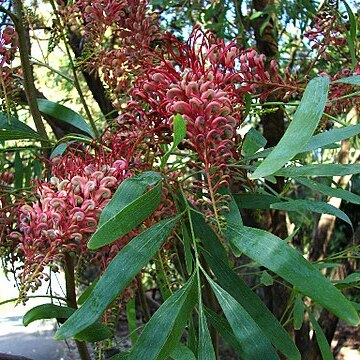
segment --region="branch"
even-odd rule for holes
[[[28,105],[29,105],[31,115],[32,115],[36,128],[38,132],[42,138],[47,140],[49,139],[37,104],[36,97],[36,89],[34,83],[34,79],[31,65],[29,59],[28,55],[30,50],[27,45],[26,36],[23,20],[23,8],[21,0],[13,0],[14,13],[11,17],[18,35],[20,57],[22,66],[24,87]],[[44,155],[47,156],[48,154],[47,145],[47,141],[42,141],[41,143],[44,150]]]

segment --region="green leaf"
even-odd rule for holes
[[[323,360],[334,360],[330,345],[328,344],[327,340],[323,331],[318,323],[310,310],[306,305],[305,307],[309,316],[310,321],[312,324],[315,331],[316,337],[316,338]]]
[[[360,204],[360,196],[356,194],[352,193],[341,188],[334,188],[326,185],[322,183],[317,182],[310,179],[302,178],[297,178],[296,181],[301,184],[311,189],[319,192],[328,196],[339,198],[340,198],[346,201],[356,204]]]
[[[46,319],[67,319],[74,313],[76,309],[64,306],[60,306],[53,304],[44,304],[35,307],[29,310],[23,317],[23,323],[25,327],[34,321]],[[81,333],[76,334],[75,339],[81,341],[95,342],[103,340],[109,338],[112,334],[111,330],[104,324],[98,323],[94,323],[80,332]]]
[[[324,132],[318,134],[311,137],[307,144],[306,144],[302,150],[302,152],[306,152],[318,149],[333,143],[347,139],[360,133],[360,124],[356,125],[339,128],[334,129]],[[359,78],[360,80],[360,75]]]
[[[216,360],[215,352],[213,346],[212,341],[204,313],[203,306],[202,304],[199,304],[199,328],[198,351],[198,360]]]
[[[233,349],[244,359],[245,355],[243,351],[242,345],[236,337],[227,320],[222,317],[210,309],[205,309],[205,313],[211,324],[215,329]]]
[[[345,165],[339,164],[317,164],[315,165],[307,165],[295,167],[290,167],[284,168],[280,170],[275,173],[276,176],[292,177],[294,178],[302,176],[340,176],[347,175],[356,174],[360,173],[360,164],[349,164]]]
[[[127,319],[130,335],[131,342],[133,346],[136,342],[138,338],[138,336],[136,330],[137,329],[136,322],[136,312],[135,299],[131,299],[127,302],[126,307],[126,311]]]
[[[262,274],[260,278],[261,283],[265,285],[266,286],[274,285],[273,284],[274,282],[272,277],[268,272],[264,270],[263,272],[262,270]]]
[[[278,350],[282,352],[288,360],[300,360],[300,353],[286,331],[284,329],[275,317],[260,299],[246,284],[243,279],[233,272],[229,266],[219,259],[211,255],[205,253],[204,255],[207,263],[223,288],[234,298],[239,302],[250,315]],[[213,241],[213,238],[207,238],[206,241]]]
[[[107,205],[102,211],[99,221],[99,227],[101,226],[130,204],[137,198],[141,196],[148,188],[157,184],[162,178],[160,173],[149,171],[130,178],[125,179],[118,188],[110,201]]]
[[[229,260],[225,249],[221,242],[220,242],[218,237],[206,223],[202,215],[196,212],[192,211],[191,213],[191,217],[194,228],[195,236],[202,241],[203,244],[206,251],[214,256],[215,256],[226,264],[228,264]]]
[[[267,176],[273,174],[283,166],[296,155],[301,152],[304,147],[311,137],[319,122],[323,113],[325,107],[329,85],[329,77],[318,77],[309,82],[299,106],[296,111],[293,119],[285,133],[275,148],[260,165],[255,171],[250,178],[254,179]]]
[[[67,142],[58,144],[53,150],[50,156],[50,160],[51,159],[58,155],[63,155],[69,145],[70,144],[74,142],[75,141],[70,141],[72,142]]]
[[[94,138],[94,134],[92,130],[86,122],[84,118],[80,115],[74,111],[67,107],[54,102],[50,101],[46,99],[37,99],[37,101],[40,112],[50,116],[65,123],[73,126],[78,129],[87,134],[92,138]]]
[[[330,204],[323,202],[318,202],[310,200],[290,200],[292,201],[281,202],[275,203],[271,205],[272,210],[273,209],[289,211],[309,211],[321,214],[327,214],[335,216],[341,219],[346,222],[352,227],[351,221],[347,215],[341,210],[337,208]]]
[[[196,302],[197,285],[193,275],[183,287],[166,300],[151,318],[144,328],[142,333],[135,345],[132,349],[129,356],[129,360],[137,360],[141,359],[152,360],[167,360],[177,342],[178,343],[186,325],[188,319]]]
[[[355,49],[355,45],[357,33],[357,22],[355,16],[347,2],[344,0],[342,0],[346,8],[349,18],[350,28],[350,32],[346,31],[346,36],[348,41],[348,45],[352,60],[352,69],[355,69],[357,61]]]
[[[349,275],[344,279],[343,280],[339,280],[333,281],[335,284],[350,284],[356,282],[360,282],[360,272],[355,272]]]
[[[98,279],[96,279],[91,285],[87,287],[85,291],[80,295],[77,301],[78,306],[79,305],[82,305],[86,300],[89,296],[93,290],[95,286],[98,281]]]
[[[23,317],[23,326],[27,326],[31,323],[38,320],[49,319],[65,319],[69,317],[74,313],[75,309],[65,306],[60,306],[53,304],[43,304],[35,307],[29,310]]]
[[[353,325],[357,325],[360,321],[358,316],[351,304],[339,290],[301,255],[298,251],[291,247],[284,241],[272,234],[263,230],[242,226],[235,228],[229,226],[227,235],[230,242],[247,256],[262,265],[266,267],[292,284],[302,293],[308,296],[345,321]]]
[[[8,140],[29,139],[40,140],[44,140],[39,134],[30,127],[24,123],[13,117],[9,118],[6,113],[0,112],[0,141]]]
[[[332,129],[332,130],[320,133],[311,137],[308,142],[303,148],[300,153],[302,153],[314,150],[328,146],[336,142],[338,142],[356,135],[360,133],[360,125],[353,125],[340,128]],[[251,156],[246,157],[248,160],[256,158],[262,158],[268,156],[275,147],[271,147],[257,153]],[[358,77],[359,84],[360,86],[360,74]],[[353,77],[342,79],[345,81],[346,79],[350,79]],[[356,81],[353,78],[352,81]]]
[[[74,339],[79,341],[92,342],[90,343],[96,342],[107,339],[113,336],[113,334],[110,328],[104,324],[97,322],[92,324],[74,336]]]
[[[360,86],[360,75],[354,75],[352,76],[340,79],[334,81],[334,83],[344,83],[349,84],[356,85]]]
[[[271,204],[278,202],[279,202],[279,198],[275,196],[266,194],[248,193],[244,193],[242,194],[233,194],[233,196],[239,208],[252,209],[269,209]]]
[[[170,356],[173,360],[196,360],[196,358],[193,352],[186,346],[180,343],[179,344],[175,346],[173,350],[171,351]]]
[[[146,265],[169,235],[170,231],[178,220],[177,217],[161,221],[131,240],[116,256],[111,262],[101,277],[93,290],[82,306],[75,312],[55,334],[55,338],[59,340],[70,338],[84,329],[96,321],[111,302],[125,289],[128,284],[142,268]]]
[[[23,187],[24,173],[24,169],[21,157],[19,151],[16,151],[15,155],[14,164],[15,175],[14,184],[16,189],[19,189]]]
[[[206,275],[205,275],[212,288],[219,303],[236,337],[242,345],[242,349],[246,359],[250,360],[252,359],[256,360],[261,359],[280,359],[266,336],[257,324],[239,303],[228,293]]]
[[[108,244],[116,240],[136,227],[153,213],[161,202],[162,192],[162,184],[160,180],[160,175],[156,173],[150,172],[126,180],[121,184],[115,193],[113,198],[104,209],[99,221],[98,228],[89,241],[87,245],[89,249],[95,249]],[[154,187],[143,195],[139,196],[140,192],[143,193],[149,185],[154,183],[158,183]]]
[[[245,137],[241,151],[242,155],[246,156],[250,156],[254,154],[258,150],[266,145],[267,141],[264,136],[253,128],[251,128],[247,133]]]
[[[174,131],[173,138],[173,143],[171,147],[166,153],[163,158],[161,162],[161,167],[163,167],[167,162],[171,154],[176,148],[184,139],[186,135],[186,123],[182,116],[180,114],[176,114],[174,117],[173,124]]]
[[[304,306],[301,295],[298,295],[295,300],[294,306],[293,309],[293,325],[295,330],[299,330],[301,327],[303,322],[304,314]]]

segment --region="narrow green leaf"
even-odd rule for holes
[[[139,235],[128,243],[116,256],[111,262],[103,274],[93,290],[80,309],[75,312],[55,334],[56,339],[61,340],[72,337],[96,321],[111,302],[125,289],[128,284],[141,269],[146,265],[169,235],[170,231],[178,220],[177,217],[161,221]]]
[[[196,358],[194,354],[188,347],[183,344],[179,343],[179,344],[175,346],[175,348],[171,351],[170,356],[173,360],[196,360]]]
[[[86,300],[89,296],[93,290],[95,286],[98,281],[98,279],[96,279],[91,285],[87,287],[85,291],[80,295],[77,301],[78,305],[82,305]]]
[[[74,339],[80,341],[90,342],[92,343],[107,339],[113,336],[113,334],[109,327],[104,324],[97,322],[92,324],[74,336]]]
[[[360,124],[356,125],[339,128],[334,129],[320,133],[311,137],[307,144],[306,144],[302,150],[302,152],[306,152],[318,149],[333,143],[338,142],[356,135],[360,133]],[[360,80],[360,75],[359,78]]]
[[[344,279],[342,280],[340,280],[332,281],[336,284],[348,284],[360,282],[360,272],[355,272],[349,275]]]
[[[244,193],[242,194],[233,194],[233,196],[239,208],[252,209],[269,209],[271,204],[278,202],[279,202],[279,198],[275,196],[266,194],[248,193]]]
[[[200,304],[199,307],[200,307],[199,312],[199,332],[198,355],[198,360],[216,360],[216,358],[215,353],[210,334],[202,306],[204,305]]]
[[[13,117],[9,118],[6,113],[0,112],[0,140],[4,141],[5,140],[31,139],[38,140],[43,140],[39,134],[30,127],[24,123]]]
[[[360,125],[354,125],[335,129],[317,134],[311,137],[308,142],[303,148],[300,153],[302,153],[314,150],[328,146],[332,144],[343,140],[359,134],[360,130]],[[263,158],[269,155],[274,148],[275,147],[271,147],[257,153],[251,156],[248,156],[247,159],[249,160],[257,158]],[[344,82],[352,83],[360,85],[360,75],[356,75],[354,80],[353,77],[351,77],[338,80],[340,83],[340,80],[344,80]]]
[[[304,306],[301,295],[296,296],[296,297],[293,309],[293,325],[295,330],[299,330],[301,327],[303,322],[304,314]]]
[[[355,45],[353,38],[351,36],[350,32],[346,31],[345,33],[348,45],[348,48],[350,53],[352,66],[351,67],[352,70],[355,70],[357,62],[356,54]]]
[[[162,178],[160,173],[149,171],[130,178],[125,179],[120,185],[117,189],[112,198],[105,208],[102,211],[99,221],[99,227],[101,226],[130,204],[137,198],[141,196],[148,188],[157,184],[161,181]]]
[[[323,113],[325,107],[329,85],[329,77],[318,77],[309,82],[299,106],[296,111],[293,119],[284,135],[274,149],[260,165],[255,171],[250,178],[254,179],[267,176],[273,174],[283,166],[296,155],[300,153],[311,137],[319,122]]]
[[[254,154],[258,150],[266,145],[267,141],[263,135],[259,132],[253,128],[251,128],[247,133],[245,137],[241,151],[242,155],[246,156],[250,156]]]
[[[34,321],[46,319],[54,319],[63,320],[68,318],[77,310],[66,306],[60,306],[53,304],[43,304],[30,309],[23,317],[23,323],[25,327]],[[95,342],[103,340],[112,336],[112,332],[105,324],[99,323],[94,323],[89,326],[76,335],[75,339],[80,341]]]
[[[206,277],[211,286],[220,305],[236,337],[242,345],[242,349],[246,359],[250,360],[252,359],[256,360],[261,359],[280,359],[266,336],[257,324],[239,303],[228,293],[206,275]]]
[[[91,138],[95,138],[92,130],[86,122],[84,118],[80,115],[74,111],[67,107],[51,101],[46,99],[37,99],[37,101],[40,112],[53,117],[80,130],[84,133],[89,135]]]
[[[191,250],[191,241],[188,230],[185,224],[186,223],[182,223],[182,232],[183,238],[182,236],[184,246],[185,262],[187,273],[190,274],[192,273],[193,265],[193,258]]]
[[[35,307],[29,310],[23,317],[23,326],[27,326],[31,323],[38,320],[49,319],[65,319],[69,317],[74,313],[75,309],[65,306],[60,306],[53,304],[43,304]]]
[[[176,148],[184,139],[186,135],[186,123],[184,119],[180,114],[176,114],[174,118],[173,124],[174,132],[174,139],[173,148]]]
[[[356,204],[360,204],[360,196],[356,194],[352,193],[341,188],[334,188],[326,185],[322,183],[317,182],[310,179],[302,178],[297,178],[296,181],[301,184],[311,189],[319,192],[328,196],[340,198],[346,201]]]
[[[14,164],[15,175],[14,184],[16,189],[19,189],[23,187],[24,173],[24,169],[19,151],[16,151],[15,155]]]
[[[166,153],[162,159],[161,163],[161,167],[163,167],[167,162],[171,154],[176,148],[184,139],[186,135],[186,123],[182,116],[179,114],[174,115],[173,126],[174,131],[173,138],[173,143],[171,147]]]
[[[315,331],[316,337],[316,338],[323,360],[334,360],[333,354],[332,353],[331,348],[327,340],[323,331],[310,310],[307,306],[305,306],[311,322]]]
[[[144,328],[142,333],[129,355],[129,360],[137,360],[141,359],[152,360],[167,360],[177,342],[178,343],[186,325],[188,319],[196,302],[197,285],[193,275],[183,287],[166,300],[151,318]]]
[[[135,299],[131,299],[127,302],[126,307],[126,311],[128,326],[129,329],[132,346],[137,342],[138,336],[136,330],[137,329],[136,322],[136,312]]]
[[[51,159],[58,155],[63,155],[67,148],[69,144],[70,144],[74,141],[70,142],[67,142],[58,144],[53,150],[51,153],[50,158]]]
[[[349,84],[356,85],[360,86],[360,75],[354,75],[352,76],[340,79],[334,81],[334,83],[344,83]]]
[[[132,197],[135,194],[139,191],[139,187],[144,188],[144,183],[142,180],[140,186],[134,187],[132,181],[129,187],[130,180],[125,186],[120,185],[119,190],[115,193],[114,197],[104,209],[105,213],[100,217],[99,226],[87,244],[88,248],[95,249],[108,244],[116,240],[136,227],[153,213],[161,202],[162,192],[162,185],[161,181],[150,190],[144,194],[136,198]],[[123,194],[125,190],[129,190],[129,188],[135,190],[132,192],[128,191],[125,197],[121,199],[119,195]],[[131,202],[127,203],[130,197],[132,198]],[[120,198],[122,201],[116,202]]]
[[[349,17],[350,29],[351,38],[355,41],[357,32],[357,24],[355,16],[347,2],[348,1],[342,0],[345,6]]]
[[[227,237],[230,242],[247,256],[274,272],[295,286],[299,291],[308,296],[345,321],[353,325],[357,325],[360,321],[358,316],[351,304],[339,290],[301,255],[298,251],[291,247],[284,241],[272,234],[263,230],[242,226],[228,229]]]
[[[233,349],[244,359],[246,355],[244,354],[242,345],[236,337],[227,320],[222,317],[210,309],[205,309],[205,313],[211,324],[215,329]]]
[[[360,164],[349,164],[345,165],[339,164],[317,164],[315,165],[307,165],[296,167],[290,167],[284,168],[280,170],[275,173],[276,176],[293,177],[293,178],[303,176],[340,176],[360,173]]]
[[[217,278],[221,286],[234,298],[239,302],[255,321],[277,349],[283,353],[288,360],[300,360],[300,354],[292,340],[284,329],[272,313],[259,298],[246,284],[243,279],[233,272],[229,266],[219,259],[206,253],[204,254],[206,261]],[[212,241],[212,238],[209,238],[205,241]]]
[[[195,236],[202,241],[206,251],[211,254],[217,258],[222,260],[226,264],[230,263],[225,249],[221,242],[220,242],[218,237],[206,223],[202,215],[196,212],[192,211],[191,216],[194,228]]]
[[[335,216],[341,219],[347,223],[352,227],[351,219],[341,210],[337,208],[330,204],[323,202],[319,202],[308,200],[292,200],[290,201],[274,203],[269,206],[273,209],[289,211],[309,211],[321,214],[327,214]]]

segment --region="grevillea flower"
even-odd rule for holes
[[[120,94],[126,93],[132,81],[133,73],[141,71],[143,62],[153,50],[155,43],[160,43],[164,35],[160,28],[157,14],[148,12],[148,1],[144,0],[76,0],[72,6],[62,5],[59,10],[63,19],[68,19],[68,23],[74,27],[74,23],[78,23],[80,32],[84,35],[84,51],[82,63],[90,72],[94,69],[99,70],[105,82],[113,92]]]
[[[25,260],[24,271],[21,282],[26,285],[26,291],[30,288],[34,290],[40,285],[44,267],[48,265],[52,265],[63,261],[63,253],[74,253],[78,255],[91,256],[86,246],[89,237],[95,232],[101,211],[109,201],[122,180],[131,175],[127,170],[125,162],[121,160],[114,161],[111,165],[104,164],[104,160],[94,157],[90,163],[90,157],[85,159],[73,153],[56,160],[53,167],[53,175],[49,181],[40,181],[36,182],[37,201],[20,206],[18,217],[18,231],[14,231],[9,235],[10,239],[17,241],[19,249],[24,256]],[[109,252],[113,253],[124,245],[130,238],[126,237],[110,248],[104,250],[103,255],[109,256]]]

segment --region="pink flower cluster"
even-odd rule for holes
[[[158,14],[148,12],[148,1],[144,0],[77,0],[72,7],[63,7],[61,11],[63,16],[68,16],[72,19],[81,19],[85,25],[83,30],[84,34],[84,53],[85,65],[89,71],[100,70],[104,80],[111,90],[121,94],[127,91],[132,80],[130,72],[140,71],[141,66],[139,66],[152,50],[152,44],[161,40],[164,35],[158,24]],[[112,45],[109,49],[109,36],[112,37],[111,43]]]
[[[329,53],[324,52],[329,46],[342,47],[347,44],[346,33],[347,29],[345,24],[343,23],[341,14],[333,7],[327,6],[324,10],[318,13],[314,20],[314,27],[306,32],[305,35],[313,44],[312,49],[317,49],[321,55],[322,53],[325,60],[330,60]]]
[[[19,209],[19,217],[18,231],[10,233],[10,238],[18,243],[19,251],[26,257],[22,283],[35,290],[41,283],[40,279],[44,276],[42,272],[46,265],[51,265],[57,262],[62,262],[64,253],[72,253],[86,255],[90,255],[86,245],[91,234],[95,232],[102,209],[106,206],[121,181],[129,175],[123,161],[117,160],[111,166],[92,163],[88,164],[82,163],[82,167],[69,167],[68,173],[52,177],[49,182],[37,182],[37,200],[31,204],[22,205]],[[54,173],[59,173],[63,166],[67,166],[72,161],[71,157],[65,157],[59,161],[64,163],[54,169]],[[116,243],[113,247],[106,249],[106,256],[110,258],[110,253],[114,254],[124,244]]]

